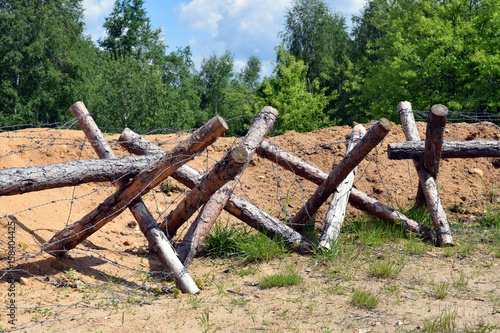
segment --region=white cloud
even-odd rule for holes
[[[114,4],[114,0],[83,0],[83,4],[85,19],[85,21],[88,26],[92,26],[96,24],[101,18],[109,14],[112,9]]]
[[[174,9],[180,21],[190,29],[194,31],[210,32],[214,37],[217,35],[218,27],[218,22],[223,18],[219,7],[218,1],[202,0],[194,0],[189,3],[182,2],[178,5]]]

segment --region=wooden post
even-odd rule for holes
[[[231,214],[255,229],[265,234],[271,238],[281,238],[295,251],[302,253],[310,252],[312,245],[306,238],[282,222],[277,220],[268,214],[246,200],[233,193],[232,193],[224,209]],[[158,154],[162,149],[151,143],[129,129],[125,129],[119,139],[121,145],[128,150],[137,154]],[[202,175],[196,170],[187,165],[184,165],[173,173],[172,177],[188,187],[192,188],[201,181]]]
[[[184,237],[177,249],[180,258],[184,265],[188,266],[213,225],[224,208],[238,183],[241,175],[244,171],[257,149],[269,132],[277,118],[278,113],[274,108],[266,106],[262,109],[239,146],[245,149],[249,155],[247,160],[234,180],[228,182],[216,192],[212,196],[206,203]]]
[[[233,179],[238,175],[248,158],[248,153],[243,147],[236,147],[223,157],[202,179],[177,206],[177,207],[168,214],[160,225],[160,228],[166,232],[167,237],[173,238],[179,227],[187,221],[195,212],[201,206],[219,189],[225,184]]]
[[[364,158],[389,132],[391,125],[387,119],[383,118],[375,124],[363,138],[342,160],[330,173],[324,183],[318,187],[313,195],[304,206],[289,222],[292,228],[296,229],[304,225],[306,219],[316,213],[320,206],[327,200],[329,196],[347,176]]]
[[[66,251],[73,248],[89,236],[114,218],[143,195],[147,193],[170,175],[183,164],[193,159],[196,154],[215,141],[217,137],[227,131],[227,125],[223,119],[217,116],[192,134],[189,139],[179,144],[171,151],[167,153],[154,165],[142,171],[132,180],[109,197],[100,205],[81,220],[67,227],[58,233],[44,246],[44,250],[55,255],[61,255]]]
[[[474,140],[470,141],[444,141],[442,145],[441,158],[466,158],[489,157],[500,157],[500,140]],[[420,141],[410,141],[412,142],[394,143],[388,144],[388,158],[397,160],[406,159],[424,159],[425,147],[424,142]]]
[[[154,218],[145,205],[140,197],[128,207],[139,224],[141,230],[148,240],[149,247],[155,254],[167,270],[173,274],[175,282],[181,291],[190,294],[195,294],[199,292],[199,289],[180,261],[172,246],[158,226]],[[82,102],[77,102],[71,106],[70,111],[74,117],[78,119],[78,123],[84,132],[87,138],[92,144],[95,151],[101,159],[108,159],[116,157],[114,153]],[[127,184],[126,180],[115,182],[115,187],[119,189]]]
[[[414,162],[428,207],[432,218],[438,241],[441,246],[453,246],[453,241],[446,215],[442,207],[435,182],[431,174],[427,171],[423,165],[423,161],[413,159]],[[407,141],[421,141],[416,126],[410,102],[405,101],[398,104],[398,112]]]
[[[128,179],[135,176],[141,171],[155,163],[162,156],[154,155],[149,156],[129,156],[104,160],[93,159],[89,160],[71,161],[61,163],[44,165],[29,167],[9,168],[0,170],[0,195],[13,195],[62,187],[73,186],[89,182],[114,181],[122,179]]]
[[[441,154],[441,150],[443,142],[443,135],[446,123],[446,118],[449,111],[445,105],[437,104],[432,106],[428,116],[426,131],[424,166],[434,179],[435,181],[438,173]],[[421,206],[425,204],[425,198],[421,186],[419,186],[416,198],[416,202]]]
[[[355,207],[377,217],[392,223],[396,223],[401,222],[407,231],[426,237],[430,237],[430,230],[418,222],[408,218],[399,212],[385,205],[379,201],[365,193],[352,187],[349,198],[349,202]],[[328,174],[305,161],[288,153],[283,151],[277,147],[266,142],[263,142],[257,151],[260,156],[264,157],[288,170],[292,171],[297,175],[314,183],[320,185],[327,179]]]
[[[337,242],[344,219],[347,205],[357,168],[357,165],[348,175],[344,180],[337,188],[334,192],[332,198],[329,208],[326,215],[323,231],[319,239],[319,245],[327,249],[331,249]],[[346,153],[348,153],[366,133],[366,129],[361,125],[359,124],[354,127],[347,145]]]

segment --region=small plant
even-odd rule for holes
[[[425,319],[423,322],[423,332],[443,332],[448,333],[457,332],[456,321],[457,314],[456,311],[452,311],[448,309],[443,311],[439,316],[433,319]]]
[[[243,234],[243,230],[239,230],[234,224],[230,224],[228,219],[225,224],[219,223],[215,224],[205,239],[203,251],[208,257],[215,258],[225,258],[233,256],[241,255],[244,253],[240,247],[240,243],[242,242]]]
[[[450,284],[444,281],[441,282],[433,285],[433,295],[438,299],[443,299],[448,295],[450,288]]]
[[[387,278],[396,276],[400,273],[404,266],[404,264],[398,263],[392,263],[388,258],[383,260],[377,260],[369,264],[369,269],[371,274],[376,277]]]
[[[365,291],[358,289],[354,289],[351,298],[351,303],[356,306],[358,306],[364,308],[372,309],[376,307],[378,305],[379,301],[378,295],[376,295],[369,291]]]
[[[467,291],[467,287],[469,282],[469,278],[467,277],[462,273],[461,273],[459,278],[453,282],[453,286],[464,291]]]
[[[303,283],[303,279],[295,268],[289,267],[285,272],[269,275],[261,278],[259,282],[259,286],[264,289],[275,287],[280,287],[296,285]]]
[[[187,303],[194,309],[198,309],[201,305],[202,302],[204,298],[198,297],[195,295],[188,295],[187,298]]]
[[[206,333],[210,332],[214,332],[217,330],[212,330],[213,328],[213,324],[210,323],[210,321],[209,312],[207,308],[204,313],[201,316],[198,324],[199,324],[200,327],[202,332]]]

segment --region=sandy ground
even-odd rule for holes
[[[318,261],[317,257],[297,254],[243,267],[238,260],[213,260],[203,257],[196,258],[188,270],[193,277],[204,279],[206,287],[198,296],[182,295],[179,299],[172,295],[172,282],[151,281],[146,272],[163,270],[156,257],[147,254],[147,242],[128,211],[124,212],[61,259],[41,252],[41,245],[67,225],[79,220],[116,190],[108,183],[89,183],[76,186],[0,197],[0,247],[2,251],[0,295],[6,306],[13,298],[16,303],[16,327],[9,324],[8,310],[4,306],[0,322],[2,329],[24,328],[28,331],[116,332],[219,331],[254,331],[383,332],[420,330],[425,321],[448,313],[456,316],[457,331],[482,323],[490,330],[498,329],[500,322],[499,261],[490,248],[499,244],[482,243],[476,231],[473,255],[462,256],[428,244],[423,254],[410,256],[397,278],[383,279],[371,276],[367,267],[372,258],[395,258],[404,251],[405,239],[357,253],[353,261],[332,262]],[[459,220],[474,225],[474,218],[487,209],[499,206],[500,159],[496,158],[442,159],[438,179],[440,196],[452,227]],[[81,131],[71,130],[26,129],[21,131],[0,133],[0,168],[22,167],[97,158]],[[255,155],[241,179],[237,193],[272,215],[282,220],[298,211],[317,186]],[[354,186],[394,208],[408,207],[413,201],[417,186],[417,176],[411,161],[387,159],[387,143],[405,142],[401,126],[394,126],[381,145],[377,146],[359,166]],[[302,134],[294,132],[268,139],[279,147],[328,172],[345,156],[345,141],[352,128],[348,126],[329,128]],[[466,124],[447,124],[445,140],[500,140],[500,128],[490,123]],[[157,188],[142,198],[158,220],[175,207],[188,189],[172,179],[173,191],[166,193]],[[223,137],[188,164],[204,173],[241,139]],[[260,277],[283,270],[294,266],[306,280],[301,285],[284,288],[261,289],[257,283]],[[371,310],[357,307],[349,302],[354,289],[370,290],[382,297],[379,305]],[[149,140],[168,150],[186,136],[181,134],[146,136]],[[15,224],[16,267],[9,271],[8,256],[8,226]],[[441,300],[433,296],[433,287],[444,281],[450,285],[450,295]],[[118,156],[129,154],[116,143],[118,135],[106,136]],[[323,205],[316,217],[319,229],[328,205]],[[219,222],[242,223],[224,212]],[[14,279],[15,298],[9,296],[9,276]],[[456,232],[457,245],[466,241],[469,235]],[[425,123],[417,123],[421,138],[425,138]],[[363,214],[349,206],[348,217],[354,217]],[[27,285],[19,284],[20,278],[26,278]],[[241,273],[245,268],[252,272],[248,275]],[[457,283],[467,278],[467,286]],[[155,290],[144,290],[151,285]]]

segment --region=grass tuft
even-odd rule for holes
[[[378,304],[379,300],[378,296],[369,291],[365,291],[358,289],[354,289],[351,298],[351,303],[357,306],[365,308],[371,309],[375,308]]]
[[[260,288],[266,289],[274,287],[282,287],[296,285],[303,283],[303,279],[295,268],[289,267],[285,272],[279,273],[274,274],[266,276],[260,279],[259,284]]]

